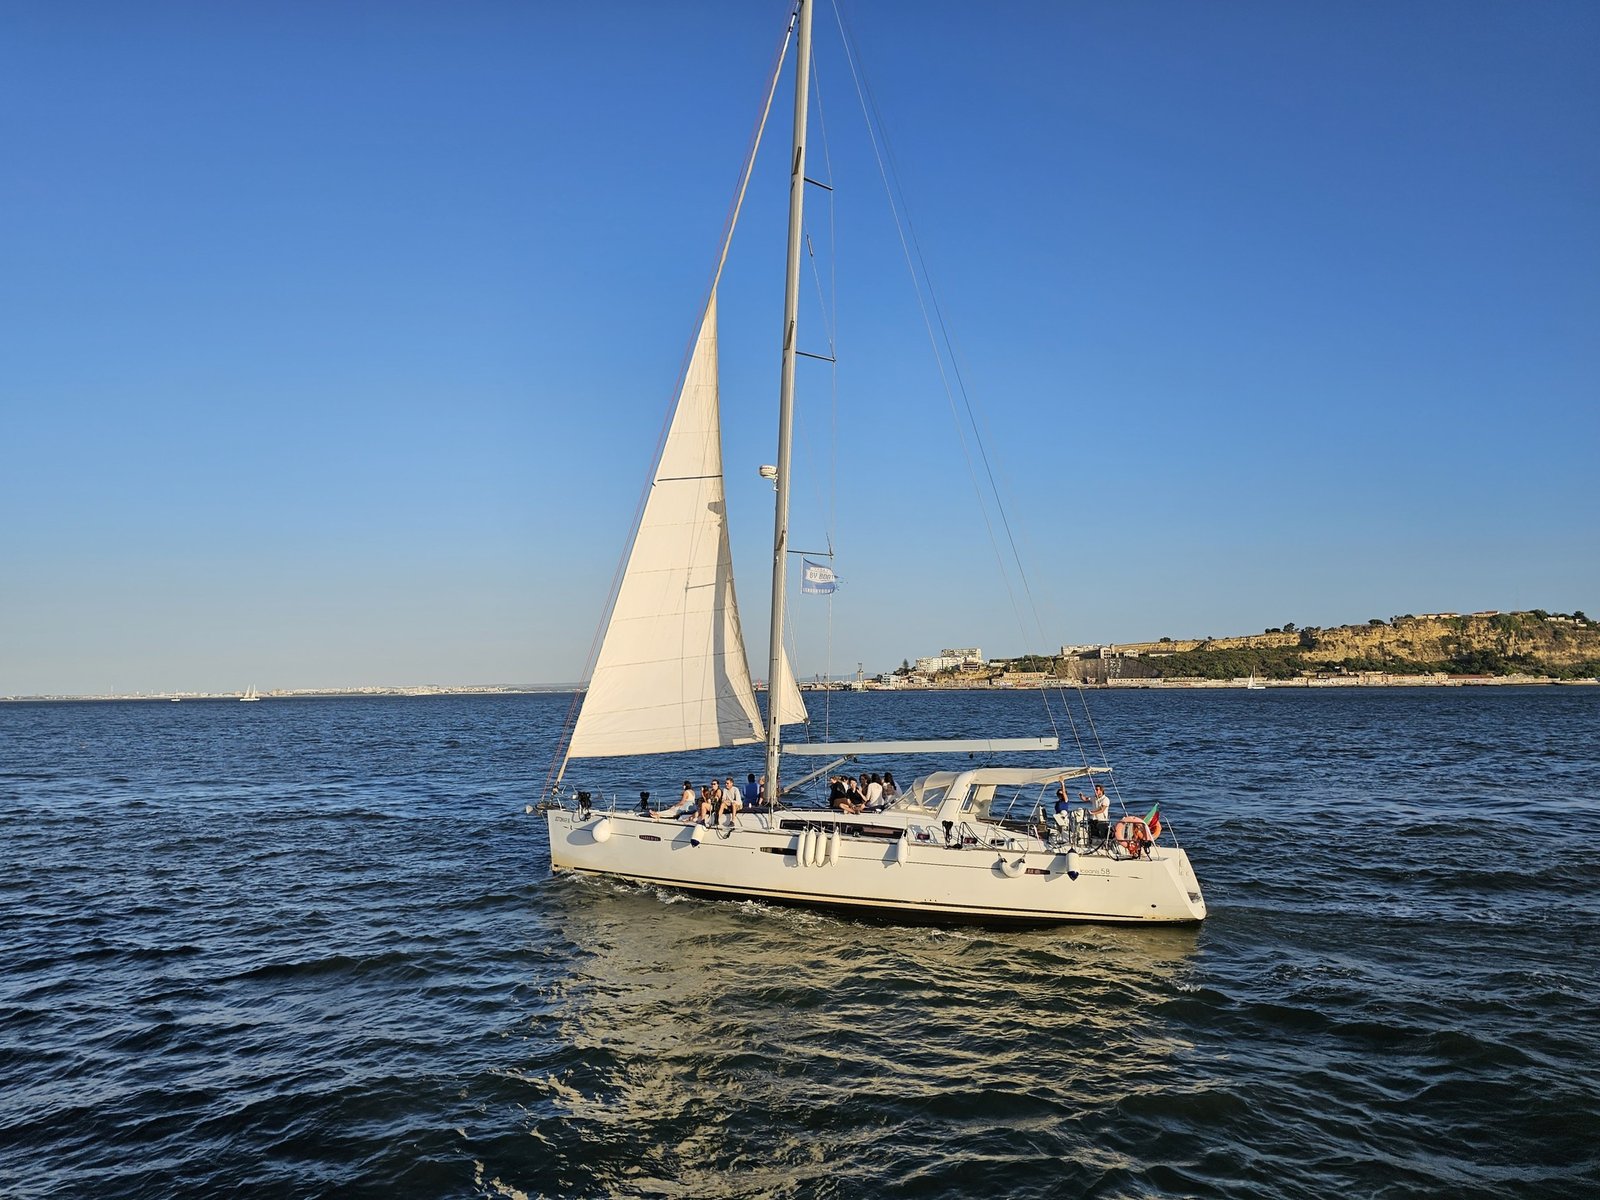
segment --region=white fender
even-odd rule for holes
[[[1009,878],[1018,878],[1024,874],[1026,863],[1025,857],[1019,857],[1014,861],[1009,860],[1002,854],[998,860],[997,865],[1003,874]]]
[[[694,846],[700,846],[706,837],[707,831],[705,827],[697,822],[691,828],[690,842]]]
[[[1079,870],[1078,855],[1074,849],[1069,849],[1066,854],[1065,867],[1067,875],[1070,880],[1076,880],[1079,876]]]
[[[814,843],[814,832],[809,826],[801,833],[797,857],[800,865],[810,867]]]
[[[609,840],[613,832],[613,820],[609,817],[603,817],[590,828],[591,836],[596,843],[603,843]]]
[[[811,865],[817,867],[824,865],[827,845],[825,833],[819,829],[814,831],[813,838]]]
[[[840,837],[839,829],[836,824],[830,835],[826,858],[826,862],[830,865],[837,862],[839,853]]]
[[[903,834],[891,844],[888,857],[889,863],[897,865],[903,865],[909,856],[909,847],[906,833]]]

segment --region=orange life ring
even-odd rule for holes
[[[1152,841],[1148,827],[1142,818],[1129,816],[1119,820],[1113,831],[1113,838],[1131,858],[1138,858]]]

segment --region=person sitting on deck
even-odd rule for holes
[[[741,794],[731,774],[726,780],[721,790],[717,801],[716,812],[716,822],[721,824],[725,811],[730,820],[740,812],[743,806]]]
[[[748,808],[754,808],[761,802],[763,790],[754,773],[747,773],[747,781],[743,790],[743,803]]]
[[[685,779],[679,803],[667,809],[657,812],[651,811],[650,816],[655,819],[687,818],[697,808],[698,800],[691,782]]]
[[[845,783],[847,798],[851,806],[851,811],[859,813],[865,808],[865,795],[863,786],[855,777],[845,776]]]
[[[897,785],[891,772],[886,771],[883,775],[883,797],[885,801],[891,801],[897,797],[899,790]]]
[[[883,784],[880,776],[875,773],[869,776],[865,791],[864,808],[869,811],[876,811],[883,806]]]
[[[847,813],[856,813],[860,811],[849,791],[846,777],[835,777],[830,781],[829,807],[834,810]]]

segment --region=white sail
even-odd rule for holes
[[[795,679],[793,670],[785,650],[780,657],[780,677],[776,684],[769,684],[769,708],[776,713],[775,723],[780,726],[807,722],[809,716]]]
[[[597,661],[568,751],[569,758],[659,753],[755,743],[766,737],[752,686],[735,596],[722,473],[718,379],[716,295],[712,292]],[[779,712],[784,722],[796,719],[785,691]],[[799,699],[791,678],[788,691]]]

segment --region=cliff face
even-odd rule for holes
[[[1399,660],[1418,663],[1448,662],[1464,655],[1497,655],[1508,660],[1524,659],[1547,668],[1568,668],[1600,658],[1600,626],[1538,616],[1529,613],[1443,618],[1400,618],[1396,623],[1377,626],[1347,626],[1312,633],[1315,647],[1301,651],[1305,661],[1334,663],[1349,659]]]
[[[1600,624],[1575,613],[1571,617],[1534,612],[1397,617],[1390,621],[1328,628],[1286,629],[1252,636],[1148,643],[1116,647],[1120,651],[1146,659],[1153,674],[1170,675],[1256,672],[1278,676],[1330,670],[1412,673],[1592,675],[1600,670]]]

